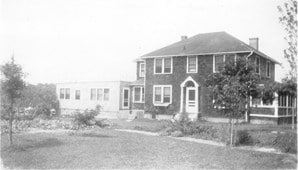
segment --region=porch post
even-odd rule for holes
[[[275,97],[273,101],[274,111],[274,116],[277,117],[278,117],[278,98],[279,98],[277,93],[274,94]]]
[[[183,86],[182,85],[180,86],[181,90],[180,101],[180,113],[184,112],[183,111],[183,100],[184,96],[183,91]]]

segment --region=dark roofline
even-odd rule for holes
[[[225,52],[207,53],[203,53],[187,54],[169,55],[163,55],[151,56],[147,55],[153,52],[151,52],[141,56],[137,59],[135,61],[141,60],[147,58],[167,57],[179,57],[183,56],[200,55],[209,55],[220,54],[237,53],[242,53],[253,52],[260,56],[265,58],[275,63],[276,64],[281,64],[281,63],[272,58],[258,50],[255,49],[244,42],[233,36],[229,34],[224,31],[220,31],[218,32],[204,33],[195,35],[189,38],[190,39],[195,37],[199,35],[206,34],[223,33],[224,33],[230,36],[237,41],[247,49],[247,51],[237,51]],[[173,43],[164,47],[158,49],[153,51],[157,51],[169,46],[173,45],[177,43],[182,42],[180,41]]]

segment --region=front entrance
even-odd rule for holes
[[[199,85],[190,75],[187,79],[180,84],[181,89],[180,108],[180,112],[185,112],[189,113],[194,117],[196,117],[199,112]]]
[[[186,105],[185,109],[187,113],[197,113],[198,111],[198,101],[197,88],[195,87],[186,87],[186,102],[185,107]]]

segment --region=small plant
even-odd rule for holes
[[[252,145],[254,143],[253,139],[249,133],[248,130],[238,130],[236,134],[235,145]]]
[[[76,113],[74,117],[74,122],[79,126],[84,125],[88,126],[93,124],[94,121],[94,125],[96,123],[95,120],[95,116],[97,115],[96,111],[92,110],[85,110],[83,113],[79,112]]]

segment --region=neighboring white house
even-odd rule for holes
[[[130,82],[120,81],[107,81],[103,82],[84,82],[64,83],[60,83],[56,84],[56,91],[60,104],[61,114],[73,114],[77,110],[82,111],[88,109],[95,109],[97,105],[100,105],[101,107],[100,117],[109,118],[133,118],[133,116],[129,110],[130,100],[130,95],[129,86]]]

